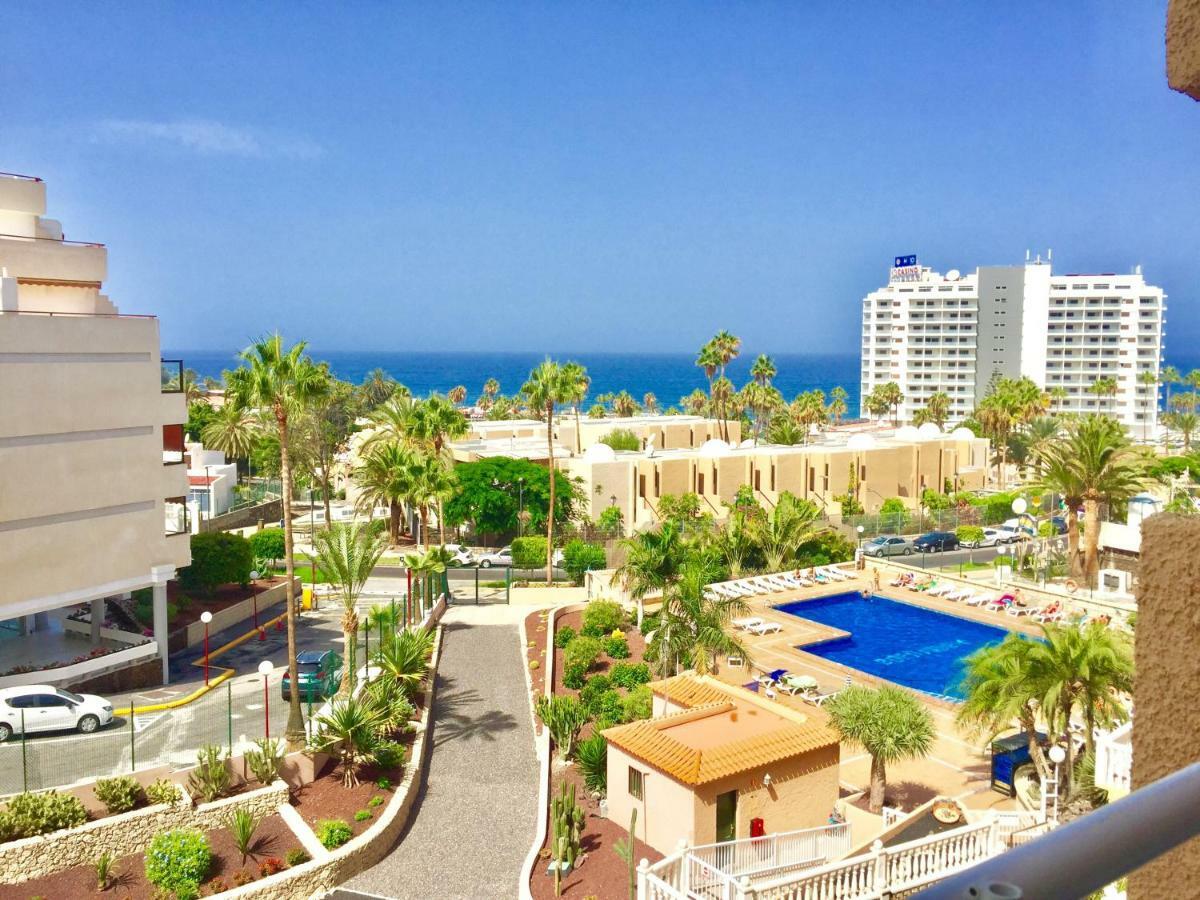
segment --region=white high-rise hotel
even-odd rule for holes
[[[899,413],[901,421],[909,421],[935,391],[944,391],[951,399],[951,423],[971,414],[995,373],[1005,377],[1028,376],[1045,390],[1065,389],[1065,397],[1054,400],[1054,409],[1073,412],[1105,412],[1118,418],[1139,437],[1157,425],[1157,386],[1139,383],[1140,373],[1158,373],[1162,360],[1166,302],[1163,290],[1146,283],[1138,266],[1132,274],[1052,274],[1050,262],[1037,259],[1018,266],[980,267],[966,276],[953,269],[943,275],[919,264],[915,257],[896,257],[887,285],[863,298],[861,384],[864,399],[877,385],[896,381],[904,397]],[[1116,380],[1116,396],[1098,396],[1089,389],[1101,376]]]

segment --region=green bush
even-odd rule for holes
[[[523,568],[527,569],[544,567],[546,563],[546,538],[539,536],[528,536],[514,539],[511,543],[512,563],[515,568]]]
[[[642,620],[639,630],[643,637],[647,636],[658,628],[660,617],[659,613],[644,614]]]
[[[112,778],[97,780],[93,788],[95,796],[105,807],[110,814],[116,814],[126,812],[134,808],[141,800],[144,794],[140,785],[132,776],[121,776]]]
[[[198,896],[199,885],[208,874],[212,859],[211,851],[205,836],[197,830],[178,829],[158,834],[153,838],[145,856],[145,873],[147,880],[181,900]]]
[[[355,821],[360,822],[366,821],[372,818],[372,811],[365,809],[359,809],[354,815]]]
[[[597,526],[605,533],[618,536],[622,533],[623,517],[621,509],[616,506],[604,507],[597,520]]]
[[[297,866],[309,861],[311,859],[305,850],[298,848],[294,848],[287,851],[285,855],[285,860],[289,866]]]
[[[1055,536],[1059,533],[1053,522],[1049,521],[1044,521],[1039,523],[1037,531],[1038,537],[1046,538]]]
[[[343,845],[352,838],[353,834],[351,826],[343,820],[338,819],[320,820],[315,831],[318,839],[326,849],[332,850]]]
[[[615,451],[638,451],[642,449],[641,441],[631,429],[615,429],[600,438],[599,442],[607,445]]]
[[[260,784],[267,785],[272,783],[278,778],[284,755],[284,747],[280,741],[268,739],[260,739],[255,742],[255,749],[247,751],[245,755],[246,762],[255,778]]]
[[[622,698],[622,721],[627,722],[650,718],[652,714],[653,698],[650,688],[646,685],[641,685]]]
[[[564,626],[556,630],[554,640],[555,647],[560,648],[565,648],[576,636],[576,631],[569,626]]]
[[[283,560],[286,555],[285,531],[280,528],[265,528],[252,535],[249,539],[253,556],[257,558],[264,558],[272,560]],[[382,526],[386,528],[386,520],[377,520]]]
[[[602,674],[598,674],[588,678],[581,691],[579,699],[593,716],[598,714],[598,702],[602,695],[611,689],[612,684],[608,676]]]
[[[612,684],[631,691],[641,685],[648,683],[651,677],[648,665],[644,663],[631,663],[621,662],[614,665],[609,674]]]
[[[596,662],[603,650],[603,644],[599,638],[583,636],[579,636],[566,647],[563,653],[564,667],[566,671],[574,667],[581,666],[586,670],[591,668]]]
[[[620,604],[614,601],[604,600],[596,600],[589,603],[585,608],[583,614],[583,633],[597,636],[610,634],[623,626],[625,619],[624,611]]]
[[[879,510],[879,517],[883,520],[885,528],[889,530],[897,530],[908,520],[908,509],[902,500],[897,497],[891,497],[884,500]]]
[[[225,532],[211,532],[191,535],[191,564],[179,571],[179,580],[182,587],[211,593],[217,586],[224,584],[249,584],[249,574],[253,567],[254,553],[249,541],[237,534]]]
[[[595,717],[597,730],[601,730],[621,724],[624,720],[623,697],[614,689],[607,690],[597,699]]]
[[[578,539],[573,539],[566,544],[563,551],[564,557],[563,566],[575,584],[583,585],[585,574],[589,571],[603,569],[607,566],[607,558],[603,547],[599,545],[588,543]]]
[[[626,659],[630,657],[630,652],[628,644],[624,636],[611,636],[604,641],[606,655],[613,659]]]
[[[78,826],[87,821],[88,815],[83,803],[76,797],[51,790],[40,793],[22,793],[12,798],[0,814],[0,841],[14,840]]]
[[[595,734],[580,742],[577,747],[576,758],[580,771],[589,790],[605,792],[607,782],[607,741],[601,734]]]
[[[1013,556],[1004,554],[993,557],[993,565],[998,568],[1003,566],[1007,566],[1011,567],[1015,565]]]
[[[982,541],[984,537],[984,532],[983,528],[979,526],[966,525],[955,528],[955,535],[961,543],[972,543]]]
[[[405,746],[393,741],[381,741],[374,750],[374,762],[382,769],[396,769],[404,765],[406,754]]]
[[[587,666],[580,664],[576,664],[564,667],[563,683],[565,687],[574,690],[581,690],[585,685]]]
[[[382,805],[386,800],[380,795],[376,795],[371,797],[367,805],[371,808],[376,808]]]
[[[173,804],[179,801],[182,796],[178,787],[174,782],[164,778],[159,778],[144,789],[149,803],[153,805],[162,804]]]

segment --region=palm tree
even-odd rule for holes
[[[1192,435],[1200,424],[1200,418],[1196,413],[1184,410],[1167,413],[1164,417],[1164,422],[1168,428],[1180,432],[1183,440],[1183,449],[1185,454],[1190,452],[1190,444]]]
[[[352,691],[354,675],[357,670],[355,659],[359,623],[356,607],[358,598],[384,550],[386,544],[382,537],[374,534],[369,527],[354,523],[349,525],[339,525],[314,533],[315,565],[329,575],[333,585],[339,589],[344,607],[341,622],[344,646],[344,663],[339,693],[346,696]]]
[[[1147,414],[1151,406],[1151,399],[1157,406],[1157,387],[1159,383],[1158,375],[1152,370],[1143,370],[1137,377],[1138,384],[1153,390],[1148,390],[1143,405],[1143,441],[1147,441],[1149,417]]]
[[[713,342],[709,341],[701,347],[694,364],[703,370],[708,382],[709,389],[708,394],[710,407],[714,416],[717,414],[715,401],[713,395],[713,382],[717,371],[721,365],[720,355]]]
[[[638,406],[637,402],[627,390],[622,390],[612,397],[612,409],[614,416],[624,418],[631,417],[637,414],[638,410]]]
[[[1063,494],[1065,498],[1078,498],[1084,509],[1084,543],[1080,573],[1091,583],[1098,569],[1098,557],[1101,501],[1120,503],[1135,495],[1148,481],[1147,455],[1131,445],[1121,425],[1109,416],[1088,415],[1069,422],[1063,437],[1046,448],[1043,454],[1043,473],[1040,480],[1050,490]],[[1068,516],[1068,538],[1070,543],[1073,514]]]
[[[644,598],[652,593],[665,592],[666,587],[677,579],[684,559],[686,550],[682,535],[674,521],[666,520],[656,528],[636,533],[633,537],[621,540],[621,546],[625,553],[625,562],[616,570],[615,575],[629,594],[638,604],[638,623],[640,627],[644,616]]]
[[[802,429],[795,419],[790,416],[779,416],[773,418],[767,433],[767,438],[770,443],[791,446],[803,443],[806,436],[806,429]]]
[[[415,452],[397,443],[382,443],[371,448],[353,474],[354,480],[360,491],[357,507],[360,512],[372,510],[377,506],[387,506],[389,510],[389,539],[393,547],[399,543],[401,528],[401,504],[409,500],[413,494],[412,483],[416,460]]]
[[[381,405],[393,396],[399,383],[382,369],[378,367],[367,373],[358,389],[365,409],[373,409]]]
[[[813,502],[798,499],[789,492],[783,491],[773,509],[763,515],[751,518],[748,526],[752,537],[762,552],[768,571],[780,571],[794,558],[797,547],[827,530],[818,524],[822,513]]]
[[[722,375],[713,380],[711,390],[713,411],[718,416],[722,439],[728,440],[727,416],[729,412],[730,404],[736,392],[731,381]]]
[[[365,699],[354,697],[344,697],[333,700],[328,711],[317,719],[319,726],[314,743],[316,749],[333,753],[337,756],[343,772],[343,785],[348,788],[358,785],[358,770],[373,761],[375,752],[379,744],[378,734],[381,722],[377,707]],[[298,697],[298,692],[293,690],[293,696]]]
[[[843,740],[862,746],[871,757],[869,811],[880,814],[884,804],[886,787],[886,768],[888,764],[927,756],[933,746],[936,735],[931,714],[926,707],[911,694],[897,687],[887,686],[877,689],[852,685],[826,703],[830,723],[840,734]]]
[[[457,385],[447,392],[447,397],[450,402],[456,406],[461,405],[465,399],[467,394],[467,390],[465,386],[461,385]]]
[[[970,732],[989,740],[1010,729],[1015,719],[1027,736],[1030,755],[1041,780],[1045,783],[1049,770],[1037,733],[1038,692],[1029,655],[1035,643],[1019,635],[1010,633],[1001,643],[984,647],[967,657],[962,687],[965,698],[956,713],[956,721]]]
[[[1061,412],[1063,402],[1068,397],[1068,392],[1066,388],[1061,386],[1056,386],[1048,389],[1047,394],[1050,400],[1051,408]]]
[[[530,373],[529,380],[522,386],[522,392],[531,410],[545,417],[546,427],[549,476],[549,504],[547,518],[546,583],[551,585],[553,579],[554,523],[556,508],[556,474],[554,454],[554,416],[556,405],[563,402],[575,392],[577,385],[569,379],[570,371],[564,374],[564,367],[559,363],[547,358]]]
[[[425,400],[414,405],[409,420],[409,438],[428,451],[443,469],[451,462],[447,446],[448,442],[463,437],[470,428],[467,419],[452,401],[437,394],[432,394]],[[434,479],[430,492],[438,504],[438,514],[441,542],[445,544],[445,521],[443,505],[451,485],[443,484]],[[433,472],[428,476],[433,479]]]
[[[926,422],[931,422],[937,425],[939,429],[943,429],[949,416],[951,401],[949,396],[945,392],[939,391],[931,395],[926,401],[926,406],[922,409],[918,410],[914,417],[914,424],[920,425]]]
[[[1034,419],[1027,423],[1022,434],[1027,450],[1030,463],[1036,466],[1040,461],[1047,450],[1060,435],[1062,430],[1062,424],[1059,419],[1053,417],[1045,416]]]
[[[720,374],[722,379],[726,378],[728,364],[734,360],[740,353],[741,340],[730,332],[723,330],[717,333],[711,341],[720,362]],[[727,442],[729,438],[727,420],[727,416],[722,414],[723,436]],[[732,384],[730,394],[732,396]]]
[[[828,409],[828,414],[833,417],[836,425],[840,425],[841,419],[846,413],[848,409],[847,401],[848,395],[845,389],[840,386],[835,386],[831,391],[831,400]]]
[[[380,679],[387,683],[406,698],[411,699],[418,693],[428,673],[433,649],[434,634],[422,628],[412,628],[401,631],[384,641],[376,655],[375,661],[380,668]]]
[[[721,577],[721,569],[709,555],[694,552],[684,559],[677,579],[667,586],[658,625],[647,637],[647,641],[657,652],[656,666],[661,677],[677,674],[688,661],[699,675],[712,671],[717,655],[740,656],[749,664],[749,655],[746,646],[729,631],[729,623],[734,616],[746,613],[749,608],[744,600],[719,597],[706,591],[708,584]]]
[[[298,684],[296,653],[296,606],[294,592],[294,540],[292,524],[293,475],[288,444],[290,420],[329,389],[326,373],[305,354],[306,342],[299,342],[287,350],[280,334],[274,334],[263,339],[241,353],[241,367],[227,374],[227,401],[246,409],[264,409],[274,418],[280,447],[283,513],[285,534],[288,661],[291,684]],[[305,731],[299,692],[292,690],[286,736],[289,746],[298,746],[304,741]]]
[[[369,450],[378,443],[390,443],[400,445],[410,444],[413,419],[416,403],[406,390],[396,390],[384,403],[374,409],[369,418],[369,432],[363,444],[363,450]]]
[[[1182,384],[1182,379],[1181,374],[1177,368],[1173,366],[1167,366],[1161,369],[1160,379],[1166,388],[1165,401],[1165,405],[1169,410],[1171,407],[1171,386]]]
[[[1089,386],[1088,391],[1099,398],[1110,398],[1115,397],[1118,391],[1118,385],[1115,378],[1108,376],[1102,376],[1098,378]]]
[[[252,410],[234,403],[225,403],[215,411],[213,419],[204,427],[200,437],[203,443],[207,447],[221,451],[231,458],[249,459],[251,453],[261,432],[261,422]]]
[[[591,381],[584,366],[576,362],[569,362],[563,365],[563,377],[567,387],[563,402],[573,404],[575,416],[575,452],[579,454],[582,450],[581,421],[580,410],[587,396]]]
[[[759,354],[755,359],[750,368],[750,374],[753,380],[764,387],[769,385],[777,373],[777,368],[773,360],[768,356],[764,354]]]
[[[648,415],[654,415],[658,413],[658,403],[656,395],[652,392],[646,392],[643,396],[642,405]]]
[[[484,395],[490,399],[494,399],[497,395],[499,393],[500,385],[497,379],[493,378],[488,378],[485,382],[483,388]]]

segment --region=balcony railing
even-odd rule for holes
[[[180,393],[184,391],[183,360],[174,360],[162,359],[161,364],[161,389],[163,393]]]
[[[188,512],[187,497],[166,498],[164,502],[165,522],[165,536],[172,536],[190,533],[190,524]]]

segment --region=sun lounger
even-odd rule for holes
[[[1013,598],[1009,595],[1005,595],[997,598],[993,598],[983,605],[984,607],[998,612],[1002,611],[1013,605]]]
[[[844,572],[834,567],[830,566],[820,570],[825,574],[837,580],[845,581],[848,580],[853,580],[855,576]]]
[[[773,685],[781,679],[787,674],[788,670],[780,668],[761,675],[757,678],[757,682],[761,685]]]
[[[974,596],[975,592],[969,588],[960,588],[946,593],[942,595],[945,599],[956,602],[960,601],[964,601]]]
[[[781,680],[779,684],[780,689],[794,696],[797,694],[808,693],[816,691],[818,686],[816,680],[810,676],[785,675]]]
[[[740,629],[747,630],[764,622],[763,618],[751,616],[733,619],[731,621],[732,625]]]
[[[764,622],[746,629],[750,633],[761,636],[770,633],[776,633],[782,630],[781,626],[777,623],[773,622]]]
[[[753,590],[742,582],[727,582],[725,585],[726,590],[730,592],[737,598],[742,599],[751,597],[756,595],[757,591]]]
[[[955,592],[961,588],[951,583],[941,585],[928,589],[927,592],[930,596],[943,596]]]
[[[729,585],[724,583],[715,583],[709,585],[709,589],[719,596],[726,599],[740,599],[740,595],[731,589]]]
[[[735,583],[740,587],[748,591],[753,595],[760,595],[771,592],[767,588],[758,585],[754,579],[747,578]]]
[[[767,576],[762,576],[754,580],[758,586],[763,588],[769,593],[777,592],[783,589]]]
[[[995,600],[995,595],[984,592],[979,592],[973,594],[962,601],[965,605],[972,606],[983,606]]]
[[[798,588],[808,587],[813,584],[812,580],[804,576],[798,576],[793,573],[791,574],[786,574],[782,577],[794,586]]]
[[[1031,617],[1035,620],[1042,623],[1057,622],[1063,618],[1064,614],[1063,610],[1053,603],[1031,614]]]
[[[1030,606],[1019,606],[1014,603],[1008,606],[1005,610],[1006,614],[1016,617],[1024,615],[1031,615],[1034,611]]]
[[[793,585],[792,585],[779,575],[773,575],[771,576],[766,576],[766,580],[770,583],[776,586],[777,590],[787,591],[795,589]]]
[[[799,696],[805,701],[813,704],[817,706],[822,706],[829,700],[837,696],[841,693],[841,689],[828,692],[813,691],[801,693]]]

